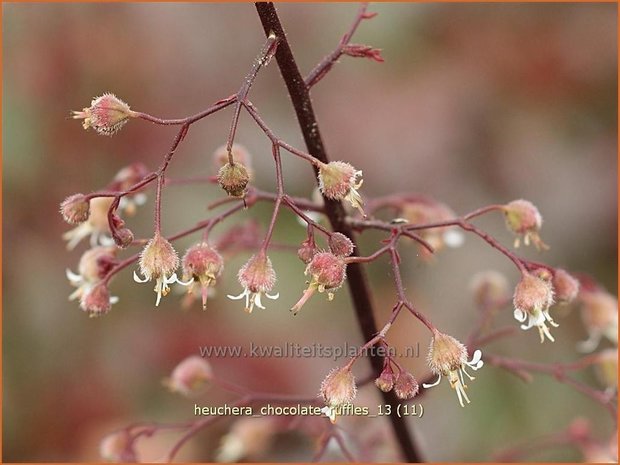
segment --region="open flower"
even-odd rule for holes
[[[111,305],[117,303],[119,299],[115,296],[111,296],[108,287],[104,282],[101,282],[88,289],[85,293],[83,293],[80,299],[80,306],[82,310],[89,314],[90,317],[97,317],[108,313],[111,309]]]
[[[546,322],[555,327],[559,326],[552,318],[549,313],[549,308],[554,302],[554,294],[552,286],[548,281],[535,276],[529,273],[524,273],[521,280],[516,287],[513,299],[515,319],[522,324],[521,329],[526,330],[536,326],[539,331],[541,343],[547,338],[553,343],[554,339],[550,332]]]
[[[170,243],[157,232],[154,237],[150,240],[140,254],[139,266],[142,277],[141,279],[134,270],[134,281],[140,283],[144,283],[154,279],[156,283],[154,290],[157,294],[156,303],[158,307],[162,296],[168,295],[170,289],[169,285],[177,282],[183,285],[189,284],[179,280],[175,272],[179,265],[179,259],[176,252]]]
[[[262,252],[251,257],[246,264],[243,265],[238,274],[238,279],[241,285],[244,289],[242,293],[236,296],[228,295],[229,299],[238,300],[245,297],[245,312],[252,313],[255,304],[258,308],[265,309],[261,302],[262,295],[274,300],[279,297],[279,293],[272,295],[269,294],[276,282],[276,275],[269,258]]]
[[[327,164],[320,164],[318,179],[320,191],[329,199],[338,200],[346,200],[350,202],[353,207],[358,209],[363,215],[363,202],[358,190],[362,185],[363,181],[362,176],[362,171],[355,169],[351,164],[340,161],[334,161]]]
[[[346,367],[332,369],[322,382],[319,394],[326,404],[326,407],[321,410],[330,418],[330,421],[335,424],[337,408],[343,405],[352,403],[357,393],[357,389],[354,376],[350,368]]]
[[[314,293],[317,289],[320,293],[328,291],[328,299],[332,300],[334,296],[333,291],[341,287],[346,277],[346,264],[343,257],[337,256],[329,252],[320,252],[315,254],[305,270],[306,275],[310,274],[312,278],[307,288],[301,298],[291,309],[294,314],[298,313],[301,308]]]
[[[542,223],[542,217],[537,207],[530,202],[526,200],[519,199],[502,206],[505,218],[507,228],[516,235],[514,246],[519,248],[521,237],[527,247],[532,242],[538,250],[549,248],[540,238],[539,233]]]
[[[90,236],[90,243],[93,248],[98,244],[105,245],[111,245],[114,243],[109,234],[108,215],[108,211],[114,200],[112,197],[97,197],[90,200],[90,213],[87,219],[75,228],[63,234],[63,238],[67,241],[67,249],[71,250],[84,238]]]
[[[116,249],[113,247],[98,246],[88,250],[81,256],[78,266],[78,272],[77,274],[68,269],[66,271],[66,275],[71,284],[78,288],[70,295],[69,300],[79,299],[104,277],[116,262]]]
[[[483,353],[477,349],[473,354],[472,359],[468,361],[468,356],[467,349],[461,342],[450,336],[435,330],[430,347],[427,359],[428,364],[432,372],[438,376],[437,382],[422,385],[426,388],[433,387],[440,383],[442,376],[448,377],[451,387],[456,391],[459,402],[462,407],[464,406],[463,400],[470,404],[470,401],[466,393],[467,386],[464,379],[463,374],[471,380],[475,379],[465,369],[466,365],[474,370],[480,369],[484,363],[481,359]]]
[[[71,116],[75,119],[83,119],[83,124],[84,129],[93,128],[98,134],[111,136],[123,127],[130,117],[135,117],[136,115],[125,102],[119,99],[113,94],[106,93],[101,96],[93,99],[90,107],[85,108],[81,111],[73,111]]]
[[[209,288],[215,285],[217,278],[222,274],[224,263],[222,256],[215,249],[205,242],[201,242],[189,248],[182,260],[183,275],[183,279],[191,282],[189,291],[192,292],[195,284],[199,284],[201,288],[202,301],[203,309],[206,309],[207,297]]]

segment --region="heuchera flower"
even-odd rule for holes
[[[554,272],[552,284],[555,292],[555,298],[557,303],[566,304],[570,303],[577,297],[579,290],[579,281],[566,271],[558,268]]]
[[[198,395],[203,393],[208,383],[213,377],[211,365],[203,357],[196,355],[192,355],[180,362],[174,369],[170,377],[164,380],[164,384],[172,391],[189,397]]]
[[[521,325],[521,329],[526,330],[536,326],[539,331],[541,343],[547,338],[553,342],[554,340],[545,322],[549,322],[554,328],[559,326],[552,318],[549,313],[549,308],[554,302],[554,294],[552,286],[549,281],[533,275],[529,273],[524,273],[521,280],[516,287],[513,299],[514,309],[514,317],[518,322],[523,323],[527,320],[527,323]]]
[[[411,399],[416,396],[419,391],[419,385],[415,377],[410,373],[405,371],[401,371],[398,375],[394,384],[394,392],[399,399],[403,400],[407,400]]]
[[[77,274],[68,269],[66,271],[66,275],[71,284],[78,288],[70,295],[69,300],[79,299],[103,278],[104,278],[116,262],[116,249],[113,247],[98,246],[86,251],[81,257],[78,266],[78,272]]]
[[[60,204],[60,211],[64,220],[68,223],[73,225],[82,223],[88,220],[90,213],[90,203],[84,194],[78,193],[68,197]]]
[[[71,250],[84,238],[90,236],[90,244],[93,247],[99,244],[104,245],[111,245],[114,243],[109,234],[108,215],[108,211],[114,199],[111,197],[97,197],[90,200],[90,214],[86,220],[73,229],[63,234],[63,239],[67,241],[67,249]]]
[[[158,307],[162,296],[168,295],[170,289],[169,285],[176,282],[185,285],[190,284],[179,280],[175,272],[179,265],[179,259],[176,252],[170,243],[157,232],[154,237],[150,240],[140,254],[139,263],[140,272],[143,277],[141,279],[134,270],[134,281],[140,283],[144,283],[154,279],[156,283],[154,290],[157,294],[156,303]]]
[[[261,302],[262,294],[273,300],[278,298],[280,294],[271,295],[269,294],[276,282],[276,275],[269,258],[262,252],[251,257],[245,265],[239,270],[238,277],[239,282],[244,289],[242,293],[236,296],[228,295],[229,299],[238,300],[244,298],[246,299],[245,312],[252,313],[255,304],[258,308],[265,309]]]
[[[88,313],[90,317],[97,317],[108,313],[111,309],[111,305],[118,302],[118,297],[111,296],[108,287],[104,282],[100,282],[92,287],[81,296],[80,303],[82,310]]]
[[[336,232],[331,234],[329,238],[329,248],[332,253],[337,256],[342,257],[348,257],[353,253],[354,249],[354,245],[350,239],[346,235]]]
[[[363,181],[362,176],[362,171],[356,170],[351,164],[340,161],[334,161],[327,164],[320,164],[318,177],[320,190],[327,198],[335,200],[346,200],[350,202],[353,207],[358,209],[363,215],[363,202],[358,190],[362,185]]]
[[[391,391],[394,386],[394,381],[396,377],[395,376],[390,366],[388,364],[382,371],[379,377],[375,379],[375,383],[378,388],[383,392],[387,392]]]
[[[466,365],[474,370],[480,369],[484,363],[481,359],[483,353],[479,350],[475,351],[470,362],[468,358],[467,348],[460,342],[451,336],[435,331],[429,350],[427,361],[432,372],[438,376],[437,382],[430,384],[423,384],[425,388],[433,387],[440,383],[442,376],[448,377],[451,387],[456,391],[459,402],[462,407],[464,406],[463,400],[470,404],[470,401],[466,393],[467,386],[464,379],[463,373],[471,380],[475,379],[465,369]]]
[[[333,369],[325,378],[321,385],[319,394],[327,405],[322,411],[330,418],[332,423],[335,423],[336,417],[336,409],[340,406],[351,403],[354,399],[357,393],[357,389],[354,376],[350,368],[346,367]]]
[[[217,175],[217,179],[220,186],[229,196],[238,197],[244,197],[247,192],[247,188],[250,178],[249,174],[245,166],[239,162],[235,161],[234,164],[227,163],[220,168]]]
[[[540,238],[539,233],[542,223],[542,217],[538,209],[530,201],[520,199],[511,202],[501,207],[504,213],[507,228],[516,235],[514,246],[519,248],[521,237],[523,241],[527,247],[532,242],[538,250],[549,248]]]
[[[216,279],[221,275],[224,265],[223,257],[215,249],[205,242],[201,242],[188,249],[182,261],[183,275],[183,280],[191,282],[189,291],[192,292],[195,284],[199,284],[201,288],[202,301],[203,309],[206,309],[208,289],[216,284]]]
[[[85,108],[81,111],[73,111],[72,115],[74,119],[83,119],[83,125],[84,129],[93,128],[98,134],[111,136],[123,127],[129,118],[136,116],[135,112],[131,111],[128,105],[113,94],[106,93],[101,96],[93,99],[90,107]]]
[[[618,319],[618,300],[616,296],[612,295],[603,289],[596,289],[580,292],[579,297],[581,304],[581,317],[589,337],[578,345],[578,349],[583,352],[591,352],[598,346],[603,336],[604,336],[613,343],[617,345]]]
[[[305,275],[311,275],[311,280],[308,287],[300,299],[291,309],[295,315],[313,294],[317,289],[320,293],[328,291],[328,299],[332,300],[334,296],[333,291],[341,287],[346,277],[346,264],[343,257],[339,257],[329,252],[318,252],[312,259],[306,268]]]

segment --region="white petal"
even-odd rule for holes
[[[527,316],[525,312],[518,308],[515,308],[514,312],[513,314],[515,319],[519,322],[523,323],[527,318]]]
[[[114,304],[118,303],[119,299],[119,297],[117,296],[111,296],[110,299],[110,304]]]
[[[135,282],[140,283],[144,283],[148,281],[149,281],[149,279],[145,277],[144,278],[140,278],[136,272],[135,270],[133,273],[133,278]]]
[[[78,284],[82,282],[83,280],[82,276],[78,274],[74,273],[69,269],[67,267],[66,272],[66,276],[69,281],[73,284]]]
[[[263,294],[270,299],[273,300],[275,300],[279,298],[279,293],[277,293],[273,295],[271,295],[267,293]]]
[[[265,309],[265,308],[261,303],[261,297],[262,293],[260,292],[258,293],[256,293],[254,299],[254,303],[258,308]]]
[[[236,296],[232,295],[228,295],[226,296],[232,300],[239,300],[246,296],[248,292],[247,290],[244,290],[242,293]]]
[[[471,360],[468,363],[470,366],[477,365],[480,360],[481,362],[482,354],[481,350],[477,349],[474,353]]]

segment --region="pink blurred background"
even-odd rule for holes
[[[192,418],[193,402],[169,393],[160,383],[178,361],[207,344],[362,343],[345,287],[330,304],[318,296],[294,319],[287,310],[304,289],[303,265],[288,252],[272,252],[281,298],[249,316],[225,295],[240,292],[234,275],[251,251],[231,259],[207,312],[180,309],[180,299],[171,295],[155,310],[152,290],[134,283],[129,269],[113,280],[112,291],[122,299],[105,318],[90,319],[67,297],[71,291],[64,269],[74,269],[84,246],[68,254],[60,237],[68,227],[58,214],[58,204],[69,194],[102,188],[122,166],[138,160],[155,169],[176,131],[134,120],[113,138],[100,137],[68,118],[69,110],[79,110],[104,91],[114,92],[136,109],[167,118],[193,114],[237,90],[264,38],[252,4],[11,4],[3,4],[4,314],[3,461],[97,461],[99,438],[112,429],[138,420],[177,421]],[[537,204],[544,217],[543,238],[552,248],[541,258],[549,264],[591,274],[615,294],[617,278],[617,95],[616,4],[391,4],[371,5],[380,16],[363,23],[353,41],[381,48],[385,64],[345,57],[311,93],[330,158],[346,160],[365,172],[364,195],[409,191],[434,196],[461,214],[487,204],[526,198]],[[500,447],[563,428],[577,415],[591,419],[601,439],[612,432],[601,407],[553,380],[538,375],[529,386],[494,367],[486,367],[470,387],[471,405],[462,410],[445,384],[424,397],[425,417],[410,420],[428,461],[485,461]],[[470,277],[481,269],[500,269],[514,286],[518,277],[510,263],[472,236],[463,247],[445,251],[430,265],[418,259],[414,247],[403,247],[404,277],[409,297],[446,332],[463,339],[477,315],[467,289]],[[301,69],[307,71],[336,45],[355,15],[356,4],[279,4],[280,14]],[[327,371],[344,362],[325,359],[214,359],[213,370],[252,389],[314,395]],[[544,362],[576,359],[575,342],[587,338],[575,308],[558,315],[557,343],[541,346],[532,331],[491,347],[494,352]],[[192,127],[169,171],[170,176],[210,175],[212,150],[225,142],[231,113],[224,111]],[[276,65],[261,71],[250,98],[276,133],[296,147],[304,146]],[[207,217],[206,205],[222,195],[215,186],[169,187],[164,196],[163,231],[169,235]],[[253,152],[257,187],[275,189],[269,143],[244,114],[236,140]],[[314,438],[294,432],[280,438],[272,450],[253,460],[310,460]],[[189,444],[180,459],[213,461],[220,439],[233,421],[225,419]],[[368,267],[380,320],[386,319],[395,299],[385,260]],[[314,183],[309,166],[285,155],[285,181],[289,194],[310,197]],[[420,324],[404,314],[388,336],[395,347],[420,343],[424,353],[430,339]],[[389,429],[383,419],[342,420],[353,444]],[[283,214],[276,232],[276,241],[298,245],[305,232],[289,214]],[[151,235],[153,196],[129,224],[140,238]],[[175,436],[166,434],[143,443],[143,459],[155,460]],[[478,222],[507,245],[513,240],[497,215]],[[539,460],[578,461],[577,451],[564,449],[537,456]],[[396,450],[389,440],[376,450],[375,460],[397,460]],[[371,385],[360,390],[359,404],[377,405],[379,397]],[[270,209],[264,205],[242,213],[266,225]],[[213,388],[204,403],[219,405],[231,397]],[[423,357],[404,362],[417,376],[426,373]],[[363,254],[377,249],[378,233],[361,240]],[[355,371],[361,378],[370,370],[360,361]],[[580,378],[595,386],[593,373],[586,370]],[[182,252],[197,236],[176,243]],[[510,311],[498,317],[505,325],[513,321]],[[535,250],[523,250],[526,257],[537,258]]]

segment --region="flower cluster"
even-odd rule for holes
[[[321,385],[319,394],[327,406],[322,410],[330,419],[335,424],[338,408],[346,404],[350,404],[355,399],[357,391],[357,387],[355,382],[355,378],[350,368],[346,366],[341,368],[335,368],[326,376]]]

